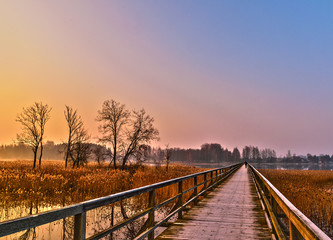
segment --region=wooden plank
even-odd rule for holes
[[[286,238],[282,229],[281,226],[280,226],[276,216],[277,210],[277,204],[273,197],[273,201],[275,205],[275,211],[274,211],[267,198],[263,193],[263,191],[261,187],[256,178],[252,178],[255,182],[257,189],[259,195],[260,193],[261,198],[270,217],[270,221],[274,228],[275,236],[280,240],[285,240]]]
[[[271,235],[266,222],[263,210],[260,205],[256,191],[253,183],[250,179],[247,169],[243,166],[230,178],[223,183],[213,192],[195,206],[186,214],[184,214],[183,219],[178,221],[162,233],[157,239],[271,239]]]

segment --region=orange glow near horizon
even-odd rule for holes
[[[155,118],[155,123],[160,132],[161,141],[154,145],[177,147],[196,148],[206,142],[216,142],[229,149],[250,145],[273,148],[282,156],[289,150],[298,154],[315,153],[332,154],[333,131],[332,92],[333,87],[331,61],[333,57],[329,32],[328,20],[323,21],[322,16],[331,19],[332,15],[319,8],[314,13],[319,18],[312,18],[315,28],[308,27],[308,12],[304,8],[296,20],[294,14],[284,14],[285,7],[266,4],[240,6],[232,2],[191,3],[191,9],[187,2],[152,2],[145,5],[134,2],[130,4],[122,1],[82,1],[78,4],[67,2],[22,2],[14,0],[0,3],[0,113],[0,144],[12,144],[21,127],[15,121],[17,114],[36,101],[41,101],[52,106],[51,118],[46,127],[46,139],[58,142],[65,140],[67,132],[63,111],[66,104],[78,110],[94,141],[98,137],[96,114],[105,99],[114,99],[124,104],[130,109],[145,108],[148,113]]]

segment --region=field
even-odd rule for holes
[[[167,172],[164,166],[159,167],[149,166],[130,166],[125,170],[116,170],[108,168],[107,165],[99,166],[93,163],[88,164],[88,166],[76,169],[69,168],[65,169],[63,161],[44,161],[40,169],[32,170],[32,161],[0,161],[0,208],[5,208],[21,206],[29,207],[32,203],[35,206],[47,206],[58,205],[63,206],[107,195],[174,178],[202,171],[203,169],[181,165],[171,164]],[[170,195],[177,191],[176,185],[172,188],[166,189],[158,195]],[[163,199],[168,196],[161,196]]]
[[[302,212],[319,227],[323,230],[331,237],[333,237],[333,171],[325,170],[277,170],[263,169],[259,171],[285,196]]]
[[[165,166],[130,165],[124,170],[116,170],[109,168],[107,164],[101,166],[91,162],[87,166],[75,169],[70,168],[64,169],[64,161],[44,161],[41,168],[32,169],[32,161],[0,160],[0,222],[30,215],[84,201],[143,186],[202,171],[203,169],[187,166],[171,164],[167,172]],[[87,212],[87,234],[92,235],[112,225],[120,222],[147,207],[148,203],[148,192],[138,196],[92,210]],[[5,237],[0,239],[8,240],[19,239],[35,239],[34,235],[39,239],[50,238],[50,233],[54,239],[73,239],[73,231],[74,217],[70,217]],[[114,237],[127,239],[132,238],[144,223],[146,217],[137,220],[125,228],[119,230],[114,233]],[[155,195],[156,204],[178,194],[178,186],[175,184],[156,190]],[[176,200],[166,205],[157,213],[157,217],[167,214]],[[184,180],[184,190],[193,185],[193,180]],[[198,182],[203,181],[203,177],[199,177]],[[190,192],[184,196],[189,197]]]

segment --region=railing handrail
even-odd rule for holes
[[[21,231],[32,228],[68,217],[85,213],[86,211],[110,204],[151,191],[164,187],[189,179],[209,173],[212,173],[220,170],[233,168],[238,166],[243,163],[237,163],[226,167],[216,168],[209,170],[172,179],[145,186],[113,194],[107,196],[89,200],[79,203],[64,207],[60,209],[51,210],[49,211],[16,219],[3,222],[0,222],[0,237],[12,234]]]
[[[298,209],[278,190],[274,185],[259,172],[256,168],[249,164],[250,167],[255,175],[259,177],[259,178],[267,188],[269,192],[276,202],[286,215],[292,223],[302,236],[306,239],[313,239],[330,240],[330,238],[317,226]]]

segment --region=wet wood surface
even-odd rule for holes
[[[254,184],[244,164],[236,173],[218,187],[184,215],[182,219],[177,220],[174,224],[164,231],[157,239],[161,240],[172,239],[249,239],[272,239],[266,222],[264,213],[261,207],[255,188]]]

